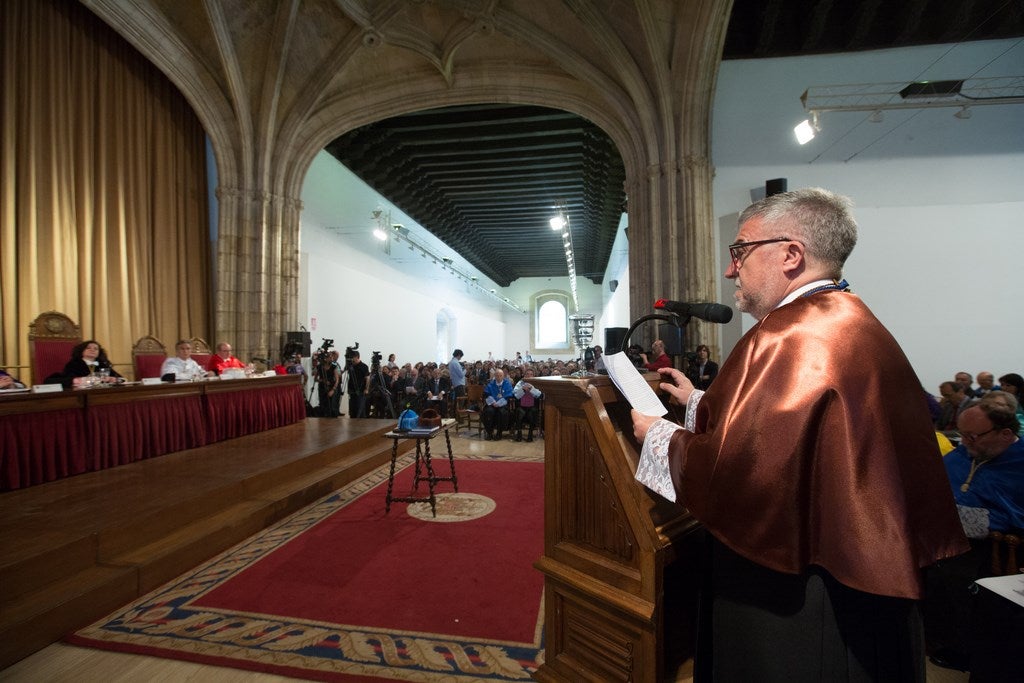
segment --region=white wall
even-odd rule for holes
[[[801,149],[792,138],[791,128],[804,117],[798,97],[807,86],[816,85],[1004,75],[1024,65],[1024,42],[992,41],[981,43],[829,56],[727,62],[722,65],[714,115],[715,209],[719,224],[718,272],[727,259],[724,246],[735,237],[737,212],[762,195],[765,179],[787,177],[789,187],[822,186],[852,197],[860,229],[858,244],[844,271],[854,291],[863,298],[900,343],[928,390],[937,393],[937,385],[960,370],[1003,373],[1024,371],[1024,356],[1021,352],[1020,255],[1024,249],[1024,105],[976,106],[969,120],[953,119],[954,108],[885,113],[883,124],[864,123],[867,114],[822,115],[822,136]],[[731,349],[739,335],[754,323],[748,315],[737,316],[723,333],[723,348]],[[733,282],[721,278],[721,301],[732,303]]]

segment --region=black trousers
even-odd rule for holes
[[[747,681],[791,683],[806,681],[836,682],[859,681],[925,681],[923,632],[917,601],[869,594],[842,585],[824,569],[812,567],[797,575],[778,573],[741,557],[717,540],[711,539],[711,567],[701,599],[697,651],[695,662],[695,681]]]
[[[485,430],[489,434],[496,429],[499,434],[508,430],[509,424],[509,412],[507,406],[495,407],[497,406],[489,405],[485,407],[482,415],[482,419]]]

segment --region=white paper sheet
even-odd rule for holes
[[[1021,606],[1024,606],[1024,574],[1012,575],[979,579],[976,583],[997,594]]]
[[[615,385],[634,409],[644,415],[660,417],[666,414],[667,410],[658,397],[623,351],[613,354],[604,356],[606,370]]]

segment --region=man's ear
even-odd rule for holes
[[[783,266],[783,272],[801,271],[807,268],[806,255],[806,249],[804,245],[796,241],[791,241],[786,245]]]

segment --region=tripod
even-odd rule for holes
[[[390,390],[384,379],[381,366],[378,360],[372,364],[371,371],[376,379],[378,391],[380,391],[384,399],[387,406],[389,416],[394,419],[398,418],[392,400]]]

